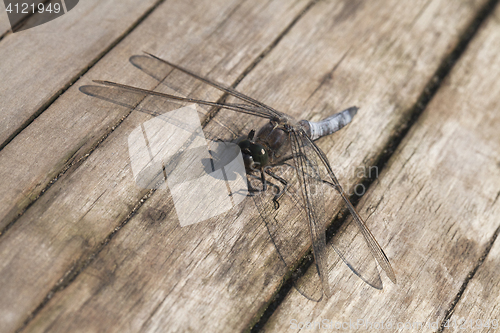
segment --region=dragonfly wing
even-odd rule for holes
[[[165,83],[167,82],[166,78],[174,69],[185,74],[183,79],[177,80],[168,80],[168,86],[172,89],[184,96],[188,96],[193,87],[193,83],[186,79],[186,75],[190,78],[204,83],[216,89],[247,103],[248,104],[239,104],[244,107],[257,110],[262,114],[269,118],[280,116],[282,113],[277,111],[263,103],[241,93],[232,88],[204,77],[180,66],[176,65],[149,53],[145,52],[148,56],[142,55],[138,55],[130,57],[130,62],[135,66],[147,74],[159,81]]]
[[[325,187],[322,181],[322,175],[315,159],[311,158],[308,147],[303,137],[306,133],[298,131],[290,131],[289,135],[297,176],[299,182],[310,234],[316,267],[321,283],[324,292],[326,296],[331,296],[331,288],[328,276],[328,253],[326,250],[326,234],[325,234],[327,219],[325,212],[326,210],[324,198],[326,194],[324,191]]]
[[[373,235],[367,227],[365,223],[347,197],[345,192],[338,181],[330,166],[328,160],[324,154],[306,134],[305,139],[307,140],[307,144],[316,155],[323,167],[327,170],[328,174],[326,178],[323,178],[331,182],[330,186],[334,186],[339,194],[348,210],[357,229],[362,235],[371,253],[381,267],[386,273],[390,280],[394,283],[397,281],[391,265],[387,257]]]
[[[359,215],[351,213],[354,209],[348,200],[333,173],[324,155],[309,137],[301,130],[294,130],[289,133],[297,173],[301,187],[301,192],[308,220],[312,245],[316,266],[325,295],[330,296],[342,276],[341,262],[346,264],[348,268],[368,284],[377,289],[382,289],[382,284],[377,267],[376,257],[373,250],[373,237],[364,224],[360,234],[360,225],[356,217],[360,219]],[[338,224],[338,229],[328,243],[332,246],[327,246],[326,228],[332,221]],[[370,241],[367,240],[366,231],[371,235]],[[356,227],[350,222],[354,220]],[[367,252],[372,254],[366,256]]]
[[[283,113],[277,111],[263,103],[241,93],[230,87],[228,87],[222,84],[201,76],[182,67],[169,62],[149,53],[145,52],[149,57],[134,56],[130,60],[133,64],[147,73],[156,78],[154,73],[157,72],[157,68],[164,68],[164,66],[168,66],[173,69],[176,69],[198,80],[247,103],[252,105],[257,108],[266,110],[270,116],[278,116]]]
[[[180,96],[136,87],[109,81],[94,80],[94,82],[104,85],[123,92],[125,91],[150,96],[158,97],[172,102],[191,103],[198,104],[235,111],[269,119],[273,118],[266,113],[266,110],[257,108],[253,106],[244,106],[240,104],[222,103],[208,101],[187,97]]]
[[[79,88],[80,91],[85,94],[90,96],[95,97],[108,102],[131,109],[135,109],[142,112],[150,114],[153,116],[157,116],[161,114],[154,108],[149,109],[147,108],[139,108],[139,104],[148,96],[143,93],[131,91],[115,89],[109,87],[93,85],[84,85]]]
[[[263,190],[261,177],[250,175],[248,177],[251,188],[259,191],[253,193],[253,199],[261,217],[265,224],[271,240],[280,259],[287,269],[293,272],[291,278],[294,286],[305,297],[314,301],[320,301],[323,294],[317,273],[315,277],[318,281],[306,284],[302,283],[301,272],[294,269],[296,264],[305,256],[305,251],[310,245],[309,228],[307,224],[307,217],[300,191],[300,187],[294,165],[283,164],[275,166],[268,167],[265,174],[266,178],[267,190]],[[278,192],[282,190],[287,187],[278,202],[279,206],[274,203],[273,199]],[[282,183],[279,179],[286,180],[286,185]]]
[[[148,114],[158,119],[162,120],[179,128],[190,130],[192,129],[187,123],[177,116],[174,116],[168,112],[175,109],[179,109],[179,104],[173,103],[160,97],[148,95],[139,91],[120,89],[116,89],[111,87],[94,85],[84,85],[79,88],[80,91],[87,95],[121,106],[137,111]]]
[[[139,103],[146,96],[164,99],[176,103],[194,103],[206,108],[211,107],[217,109],[221,108],[269,119],[275,119],[283,114],[266,105],[239,92],[233,89],[198,75],[188,70],[152,55],[148,54],[150,56],[141,56],[137,55],[130,58],[130,62],[135,66],[158,81],[164,83],[169,89],[167,93],[154,90],[149,90],[109,81],[95,80],[95,82],[114,89],[115,91],[108,90],[103,94],[104,90],[102,89],[96,94],[97,86],[83,86],[79,89],[86,94],[104,99],[119,105],[124,105],[130,108],[135,108],[138,103],[134,100],[139,99]],[[236,104],[221,102],[211,102],[209,96],[205,96],[205,98],[197,98],[189,97],[191,93],[193,84],[186,80],[186,74],[189,79],[194,79],[206,84],[237,98],[248,104]],[[184,78],[178,80],[169,78],[174,69],[183,74]],[[136,110],[151,113],[150,109],[145,111],[138,109]],[[129,101],[129,96],[133,96],[133,102]],[[208,117],[213,118],[214,114]],[[152,115],[157,115],[153,111]]]

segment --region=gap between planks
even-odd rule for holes
[[[469,284],[472,280],[480,267],[484,262],[486,258],[491,251],[496,240],[500,232],[500,225],[495,231],[489,242],[486,247],[483,253],[476,264],[473,268],[469,273],[466,278],[452,302],[449,309],[446,310],[443,320],[440,324],[437,333],[441,333],[445,330],[445,326],[448,320],[450,320],[454,312],[457,305],[464,294]]]

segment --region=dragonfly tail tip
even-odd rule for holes
[[[359,109],[358,107],[354,106],[352,108],[351,106],[348,110],[349,114],[350,114],[351,118],[354,117]]]

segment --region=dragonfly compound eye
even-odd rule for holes
[[[259,169],[268,165],[269,161],[268,153],[263,145],[253,142],[249,140],[242,140],[239,144],[242,153],[245,166],[248,170],[252,170]]]
[[[269,163],[269,159],[268,154],[264,146],[260,144],[255,143],[251,143],[250,149],[251,155],[255,164],[257,164],[261,168],[267,166]]]

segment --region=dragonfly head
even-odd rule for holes
[[[255,133],[256,132],[252,130],[248,136],[248,138],[241,141],[238,144],[242,152],[245,168],[249,171],[260,169],[266,166],[269,162],[269,157],[267,151],[263,145],[256,143],[253,139]]]

